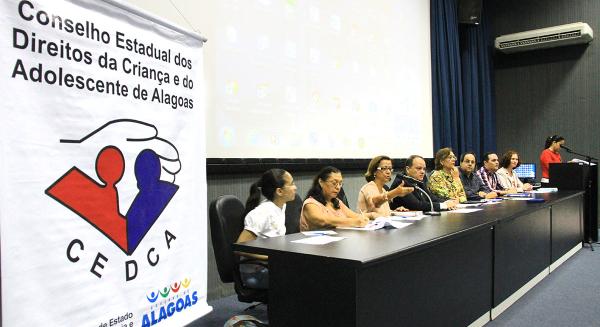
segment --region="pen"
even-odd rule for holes
[[[260,232],[258,232],[257,235],[262,238],[268,238],[270,237]]]

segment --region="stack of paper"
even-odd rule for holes
[[[366,226],[362,227],[337,227],[337,229],[361,230],[377,230],[388,226],[399,229],[409,226],[412,223],[401,222],[394,220],[390,217],[379,217],[374,220],[369,222]]]

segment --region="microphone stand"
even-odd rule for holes
[[[592,184],[593,182],[591,178],[591,172],[592,160],[596,160],[597,165],[598,159],[593,157],[589,155],[578,153],[565,146],[560,146],[563,148],[569,153],[578,156],[586,158],[588,169],[588,174],[586,183],[585,190],[589,197],[593,196],[592,195]],[[588,223],[588,238],[586,241],[590,246],[590,250],[594,251],[592,235],[592,230],[593,226],[592,221],[591,204],[586,204],[587,209]],[[594,201],[597,199],[590,199],[587,201]]]
[[[425,194],[428,199],[430,203],[430,211],[424,212],[424,214],[432,216],[439,216],[442,214],[439,212],[435,211],[432,201],[428,193],[421,188],[416,185],[413,186],[420,191]]]
[[[435,211],[431,198],[427,192],[417,185],[417,184],[421,182],[409,176],[407,176],[403,174],[401,174],[402,177],[410,180],[414,182],[413,187],[414,187],[418,190],[424,194],[425,194],[429,201],[430,205],[430,211],[424,212],[424,214],[432,216],[439,216],[442,214],[439,212]]]

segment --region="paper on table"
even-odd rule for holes
[[[492,200],[489,200],[483,203],[483,205],[491,205],[500,203],[503,201],[500,199],[496,199]]]
[[[456,206],[459,208],[475,207],[479,207],[480,206],[484,204],[482,203],[472,203],[468,204],[460,203]]]
[[[410,217],[415,217],[423,215],[423,211],[392,211],[391,214],[391,216]]]
[[[306,244],[321,245],[326,244],[344,239],[346,237],[340,237],[325,235],[321,235],[319,236],[309,237],[297,240],[292,241],[290,242],[297,243]]]
[[[558,188],[539,188],[536,190],[531,191],[531,193],[548,193],[557,192],[558,190]]]
[[[301,232],[303,235],[308,236],[314,236],[331,235],[337,235],[337,232],[336,232],[332,230],[323,230],[321,231],[307,231]]]
[[[411,217],[391,217],[391,220],[394,221],[401,222],[406,221],[415,222],[413,221],[418,221],[426,217],[427,217],[427,215],[421,214],[422,215]]]
[[[380,229],[384,227],[384,225],[376,222],[374,221],[370,221],[366,226],[362,227],[336,227],[337,229],[352,230],[361,230],[370,231]]]
[[[337,227],[338,229],[359,230],[364,230],[368,231],[381,229],[387,226],[391,226],[398,229],[403,228],[411,224],[412,223],[406,222],[401,222],[394,220],[390,217],[378,217],[373,221],[369,222],[366,226],[362,227]],[[401,219],[406,219],[405,217]]]
[[[516,197],[529,197],[532,195],[528,192],[524,193],[513,193],[504,195],[504,197],[509,197],[507,198]]]
[[[518,201],[526,201],[532,199],[531,197],[519,197],[517,198],[507,198],[507,200]]]
[[[589,165],[593,166],[597,165],[595,163],[591,163],[585,160],[580,159],[576,158],[575,158],[571,160],[571,162],[581,164]]]
[[[480,211],[483,209],[475,209],[461,208],[463,209],[458,209],[450,211],[447,212],[449,213],[470,213],[478,211]]]

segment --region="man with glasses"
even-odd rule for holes
[[[468,200],[474,201],[475,200],[496,198],[497,194],[489,189],[483,182],[477,173],[475,173],[476,165],[476,158],[474,152],[466,152],[461,155],[460,162],[460,178],[462,183]]]
[[[427,197],[423,192],[426,192],[430,196],[433,203],[433,207],[434,211],[449,209],[455,209],[457,205],[457,201],[453,200],[449,200],[445,201],[441,200],[431,193],[429,191],[425,186],[426,164],[422,156],[416,155],[411,155],[406,161],[405,169],[404,173],[397,174],[391,186],[392,190],[403,182],[408,186],[414,185],[421,188],[403,197],[398,197],[392,200],[390,206],[392,210],[401,207],[411,210],[424,211],[430,211],[431,207],[430,203]]]

